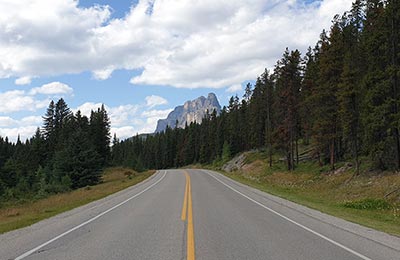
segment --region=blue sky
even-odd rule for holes
[[[303,51],[310,45],[315,44],[322,29],[329,28],[332,17],[350,8],[351,0],[302,1],[290,0],[212,0],[192,1],[142,0],[138,1],[84,0],[3,0],[0,4],[0,136],[8,136],[13,140],[20,134],[23,139],[32,135],[36,127],[41,125],[41,118],[50,100],[63,97],[74,111],[78,109],[87,114],[103,102],[111,114],[112,130],[122,139],[138,133],[154,131],[157,120],[164,117],[176,106],[202,95],[206,96],[210,92],[216,93],[222,105],[226,105],[230,96],[235,94],[242,95],[244,84],[252,81],[267,68],[272,68],[286,47]]]

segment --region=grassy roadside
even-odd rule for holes
[[[13,206],[5,206],[0,209],[0,234],[16,229],[28,226],[39,221],[83,205],[102,198],[136,184],[151,176],[156,171],[150,171],[142,173],[137,173],[132,170],[123,168],[110,168],[105,170],[103,177],[103,182],[97,185],[83,188],[66,193],[52,195],[46,198],[31,202],[25,202],[21,204]]]
[[[284,165],[279,165],[269,168],[265,159],[262,155],[252,155],[247,155],[246,162],[242,169],[231,173],[220,171],[224,175],[242,183],[263,191],[337,217],[391,234],[400,236],[400,194],[396,193],[390,196],[384,197],[391,191],[400,187],[400,174],[396,173],[366,174],[353,178],[351,170],[344,171],[337,174],[331,174],[321,173],[321,169],[318,165],[311,163],[303,163],[293,172],[286,171]]]

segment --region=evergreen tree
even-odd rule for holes
[[[301,87],[301,75],[302,73],[300,52],[297,50],[290,52],[287,48],[282,59],[278,62],[275,71],[277,98],[275,105],[278,111],[278,116],[280,120],[277,126],[277,134],[278,146],[282,148],[285,152],[287,159],[288,170],[294,170],[296,158],[298,153],[297,141],[299,137],[299,116],[298,112],[300,91]]]
[[[336,17],[329,36],[327,39],[321,38],[321,47],[319,55],[319,81],[315,90],[315,97],[317,104],[315,111],[315,120],[313,126],[314,138],[319,156],[322,156],[324,161],[328,159],[332,170],[335,170],[335,164],[341,155],[341,135],[340,122],[338,112],[339,103],[337,97],[338,86],[340,82],[340,78],[343,70],[343,58],[344,52],[343,39],[343,35],[338,17]]]
[[[351,11],[342,17],[344,25],[343,31],[345,48],[343,71],[342,70],[341,81],[338,88],[339,113],[343,130],[343,138],[345,143],[348,144],[350,152],[355,162],[356,170],[357,175],[359,172],[359,156],[361,144],[362,129],[360,124],[361,118],[361,114],[360,101],[362,100],[361,89],[362,71],[364,71],[364,61],[360,44],[361,36],[360,32],[364,18],[362,9],[362,5],[360,1],[356,1]]]
[[[66,148],[56,154],[54,169],[58,176],[61,183],[63,182],[72,185],[67,188],[73,188],[73,189],[96,184],[100,181],[101,175],[101,158],[92,145],[88,140],[87,135],[80,128],[74,132],[70,139]]]
[[[376,0],[368,0],[366,3],[366,18],[364,31],[362,37],[362,41],[363,47],[366,53],[366,62],[368,65],[363,81],[363,91],[365,94],[363,101],[363,109],[362,122],[365,131],[364,136],[364,140],[365,144],[364,148],[374,162],[374,167],[381,169],[396,168],[398,155],[397,148],[397,140],[394,138],[396,134],[393,127],[393,91],[391,78],[388,69],[390,62],[389,50],[390,29],[387,25],[387,20],[384,2]]]
[[[103,104],[97,111],[92,111],[90,118],[90,132],[91,140],[97,152],[103,159],[101,164],[102,166],[106,165],[110,157],[110,141],[111,137],[110,130],[110,120]]]

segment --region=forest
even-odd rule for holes
[[[56,103],[51,101],[43,118],[43,126],[37,130],[33,137],[23,143],[19,137],[15,144],[11,142],[6,138],[0,138],[0,201],[9,201],[25,199],[42,198],[52,194],[63,192],[78,188],[96,184],[100,181],[103,167],[108,164],[111,157],[110,150],[110,122],[107,112],[103,106],[97,110],[91,112],[90,118],[82,115],[78,110],[74,115],[64,100],[60,99]]]
[[[276,163],[274,156],[278,155],[284,159],[288,170],[294,170],[299,164],[299,146],[311,146],[311,159],[322,166],[328,164],[333,171],[338,162],[349,161],[353,162],[355,174],[362,174],[359,170],[361,163],[368,162],[374,170],[400,171],[400,91],[399,86],[400,64],[400,0],[358,0],[353,3],[351,10],[334,18],[330,30],[321,32],[318,42],[303,55],[299,50],[286,49],[272,70],[265,69],[253,84],[247,84],[243,97],[233,96],[220,113],[211,110],[200,124],[192,123],[184,128],[167,129],[163,132],[146,136],[140,135],[123,140],[110,136],[110,120],[104,106],[92,112],[89,118],[79,112],[73,113],[63,99],[50,103],[43,120],[43,125],[30,140],[12,142],[6,137],[0,137],[0,202],[24,198],[37,198],[95,184],[101,181],[102,168],[110,165],[130,167],[136,170],[174,168],[197,163],[208,164],[218,161],[224,161],[241,152],[256,149],[264,149],[268,155],[270,165]]]
[[[235,154],[252,149],[265,149],[269,155],[269,165],[274,164],[273,155],[279,154],[284,157],[288,170],[294,170],[299,163],[299,144],[312,146],[311,157],[321,165],[329,165],[333,171],[337,163],[343,161],[352,161],[355,167],[355,174],[360,174],[359,170],[361,162],[368,161],[374,170],[400,170],[400,142],[399,129],[400,125],[399,98],[400,54],[399,49],[400,1],[390,0],[356,0],[350,11],[334,17],[330,30],[321,32],[319,41],[303,55],[297,50],[285,50],[282,57],[271,71],[266,69],[256,80],[254,85],[247,84],[244,97],[233,96],[219,115],[211,110],[201,124],[192,123],[184,129],[168,129],[164,132],[146,137],[138,136],[120,141],[114,138],[112,149],[112,164],[123,165],[139,170],[178,167],[196,163],[207,164],[220,160],[225,161]]]

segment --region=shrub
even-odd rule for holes
[[[374,199],[369,198],[365,199],[356,201],[349,201],[344,203],[343,206],[347,208],[359,209],[372,210],[386,210],[392,208],[391,204],[385,200],[381,199]]]

